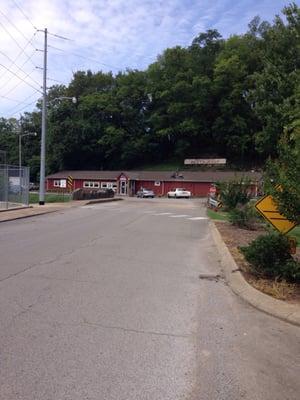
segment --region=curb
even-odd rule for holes
[[[9,218],[2,220],[0,220],[0,224],[6,222],[14,221],[16,220],[29,218],[52,213],[59,211],[62,211],[59,209],[54,209],[56,210],[52,210],[42,211],[35,214],[22,215],[13,217],[14,218]]]
[[[23,206],[21,207],[17,207],[5,209],[0,209],[0,213],[5,212],[15,211],[22,210],[30,208],[32,208],[32,206]]]
[[[96,199],[90,200],[86,203],[83,205],[89,205],[93,204],[104,203],[117,201],[121,201],[124,199],[122,198],[110,198],[106,199]]]
[[[17,220],[22,219],[48,214],[57,212],[72,208],[73,207],[89,205],[90,204],[103,203],[124,200],[121,198],[112,198],[108,199],[100,199],[90,200],[83,204],[82,203],[78,204],[73,204],[69,206],[71,207],[42,210],[42,209],[36,213],[16,216],[12,218],[8,217],[6,219],[0,220],[0,224],[3,222],[8,222]],[[14,211],[28,209],[28,208],[33,209],[33,208],[34,207],[31,206],[27,207],[23,207],[23,208],[8,210],[10,211]]]
[[[259,291],[253,287],[245,280],[229,250],[223,240],[217,228],[213,222],[210,222],[210,226],[213,238],[219,252],[221,259],[221,264],[223,268],[226,280],[234,293],[236,294],[255,308],[265,313],[297,326],[300,326],[300,308],[298,305],[288,304],[280,300],[271,297]]]

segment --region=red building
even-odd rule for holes
[[[231,180],[237,178],[246,177],[251,178],[253,195],[256,195],[261,179],[261,174],[257,172],[210,171],[183,171],[179,172],[161,171],[62,171],[46,177],[46,190],[53,191],[60,191],[67,190],[67,181],[68,177],[72,177],[72,187],[68,189],[74,190],[80,188],[101,189],[111,188],[119,195],[123,195],[134,196],[139,189],[144,188],[153,190],[156,196],[165,196],[167,192],[178,187],[191,191],[192,196],[203,197],[207,195],[212,184]]]

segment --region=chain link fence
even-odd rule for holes
[[[0,164],[0,209],[7,209],[29,204],[29,167],[21,167],[3,164]]]

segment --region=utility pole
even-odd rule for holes
[[[18,140],[19,138],[19,172],[21,177],[22,158],[22,152],[21,148],[22,144],[22,135],[20,131],[18,136],[19,136]]]
[[[45,169],[46,147],[46,130],[47,108],[47,28],[45,28],[44,33],[44,53],[43,76],[43,93],[42,116],[42,121],[41,144],[41,148],[40,171],[40,177],[39,198],[39,205],[45,205]]]

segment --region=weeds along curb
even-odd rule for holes
[[[233,292],[257,309],[265,313],[297,326],[300,326],[300,305],[287,304],[280,300],[275,299],[261,292],[254,288],[245,280],[229,250],[223,240],[215,224],[211,220],[210,225],[213,238],[218,249],[221,259],[221,264],[227,281]]]

